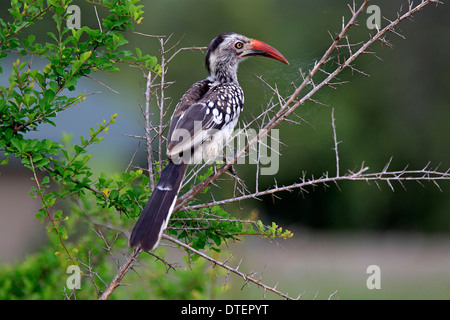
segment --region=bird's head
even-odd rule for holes
[[[237,82],[237,69],[238,63],[248,56],[253,56],[257,55],[272,58],[280,61],[286,64],[289,64],[282,54],[274,48],[264,42],[246,37],[242,35],[234,33],[223,33],[213,39],[208,47],[205,60],[206,67],[211,76],[215,81],[224,82]]]

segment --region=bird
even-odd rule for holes
[[[244,93],[238,82],[237,73],[239,63],[251,56],[261,56],[271,58],[289,64],[288,60],[277,50],[264,42],[233,32],[227,32],[219,35],[212,40],[207,48],[205,59],[205,67],[209,74],[207,78],[194,83],[183,95],[176,106],[171,119],[167,139],[167,153],[168,163],[161,173],[159,180],[132,231],[129,240],[129,247],[134,248],[139,248],[144,251],[150,251],[156,249],[167,226],[175,204],[181,185],[189,164],[196,164],[202,161],[209,162],[216,161],[219,154],[230,139],[244,105]]]

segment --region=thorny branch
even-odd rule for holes
[[[275,99],[270,100],[265,111],[256,117],[245,126],[244,130],[254,123],[259,123],[260,132],[244,146],[235,156],[233,160],[229,161],[205,179],[180,196],[173,211],[192,210],[219,205],[223,205],[248,199],[256,199],[260,196],[297,189],[303,192],[307,192],[305,188],[320,185],[336,184],[341,181],[364,181],[368,183],[373,182],[379,187],[379,181],[385,181],[393,191],[393,183],[397,182],[404,188],[403,181],[415,181],[419,183],[426,181],[432,182],[439,188],[438,181],[445,180],[450,180],[450,169],[444,172],[432,169],[428,163],[422,170],[388,170],[391,159],[381,172],[372,173],[368,172],[369,168],[363,163],[358,171],[349,171],[342,175],[340,171],[338,145],[334,112],[332,111],[332,121],[334,148],[336,163],[336,175],[330,176],[327,171],[318,178],[307,178],[304,172],[298,182],[285,186],[278,186],[276,182],[272,188],[260,191],[257,184],[254,192],[249,191],[245,184],[236,177],[236,186],[241,186],[232,198],[196,205],[186,205],[191,201],[201,192],[226,172],[233,163],[241,156],[245,154],[280,124],[285,121],[296,122],[288,116],[295,115],[301,122],[306,122],[294,112],[308,101],[319,104],[313,97],[319,91],[326,86],[335,89],[340,85],[346,83],[336,78],[345,69],[366,75],[363,71],[356,69],[353,63],[358,57],[364,54],[369,54],[376,57],[375,53],[368,51],[369,47],[378,41],[390,46],[385,36],[390,33],[403,37],[396,28],[399,24],[431,3],[439,4],[439,0],[422,0],[416,6],[409,0],[407,10],[402,14],[400,9],[396,19],[392,20],[384,18],[389,24],[382,29],[377,29],[374,34],[369,35],[369,39],[351,44],[348,33],[352,27],[358,26],[357,21],[368,5],[371,0],[364,0],[360,6],[353,0],[352,5],[348,5],[351,16],[346,24],[343,16],[341,29],[339,33],[332,37],[332,43],[320,60],[315,62],[314,66],[306,73],[300,69],[299,73],[302,81],[299,86],[294,86],[294,91],[290,96],[284,97],[279,93],[277,86],[273,87],[260,78],[273,92]],[[156,138],[159,144],[158,159],[161,164],[164,121],[168,108],[165,104],[166,97],[164,91],[168,84],[164,78],[167,71],[167,64],[179,53],[186,50],[204,50],[204,47],[180,48],[168,58],[164,58],[177,44],[168,50],[164,49],[169,40],[157,35],[161,48],[161,71],[159,87],[150,82],[150,74],[147,78],[147,91],[155,86],[160,90],[159,97],[154,93],[157,97],[160,115],[159,125],[155,127],[148,123],[146,137],[136,137],[146,139],[148,152],[152,154],[151,143]],[[246,274],[238,270],[239,266],[235,268],[230,267],[226,262],[221,262],[170,236],[164,235],[164,238],[196,254],[222,268],[243,278],[246,283],[251,282],[264,289],[264,297],[267,290],[287,299],[292,298],[273,287],[263,284],[261,280],[254,277],[254,273]],[[131,268],[141,252],[136,250],[131,253],[114,278],[103,293],[100,299],[107,299],[121,283],[123,277]],[[338,52],[334,70],[325,72],[324,66],[332,60],[337,50]],[[194,169],[186,179],[190,181],[204,166]],[[146,106],[144,115],[147,123],[149,119],[149,108]],[[151,161],[152,158],[149,154],[149,174],[152,179]],[[347,55],[341,57],[339,50],[347,51]],[[150,137],[149,130],[156,132],[156,136]],[[325,77],[321,80],[314,80],[320,75]],[[147,101],[150,93],[146,92]]]
[[[188,245],[174,238],[164,234],[163,238],[175,243],[180,246],[200,256],[206,260],[211,262],[215,265],[217,265],[227,270],[228,274],[231,272],[243,278],[246,283],[250,282],[262,287],[264,291],[264,296],[266,291],[270,291],[288,300],[293,300],[295,299],[281,292],[276,289],[277,285],[273,287],[268,286],[261,282],[262,278],[258,279],[254,278],[255,273],[248,274],[242,273],[244,272],[239,271],[239,265],[235,268],[230,267],[226,262],[221,262],[215,259],[214,259],[200,251],[195,249]]]
[[[399,182],[404,189],[403,181],[414,181],[418,183],[422,181],[432,182],[441,190],[438,184],[439,180],[450,180],[450,168],[445,172],[438,171],[434,169],[428,168],[429,164],[421,170],[411,170],[389,171],[385,170],[375,173],[365,173],[370,169],[362,164],[361,169],[355,172],[350,171],[344,175],[330,177],[327,171],[321,177],[317,178],[307,178],[305,172],[299,183],[295,183],[285,186],[275,186],[266,190],[246,194],[229,199],[219,200],[213,202],[196,205],[186,206],[184,210],[196,210],[202,208],[218,205],[223,205],[239,201],[250,199],[256,199],[261,196],[268,195],[280,192],[298,189],[303,192],[307,192],[306,187],[314,187],[320,184],[327,186],[330,183],[337,183],[341,181],[357,181],[374,182],[380,188],[378,181],[384,181],[388,184],[392,191],[394,191],[394,187],[391,182]]]

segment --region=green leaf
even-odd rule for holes
[[[11,128],[7,128],[4,132],[4,138],[8,141],[10,141],[12,139],[13,135],[13,130]]]
[[[24,143],[24,141],[22,140],[16,139],[18,138],[13,138],[11,141],[11,143],[16,150],[20,153],[23,153]]]
[[[80,55],[80,57],[79,61],[81,61],[83,63],[91,56],[92,52],[93,51],[88,51]]]
[[[142,55],[142,51],[138,48],[135,48],[135,49],[137,56],[138,59],[141,59]]]
[[[119,196],[119,191],[117,190],[111,190],[109,195],[109,199],[114,200],[118,198]]]
[[[45,103],[50,104],[52,104],[54,99],[55,99],[56,94],[54,90],[50,89],[47,89],[44,93],[44,99]]]
[[[7,165],[9,163],[9,159],[10,159],[8,156],[7,158],[1,161],[0,160],[0,165]]]

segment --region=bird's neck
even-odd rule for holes
[[[232,66],[223,67],[219,65],[212,69],[209,77],[214,84],[233,83],[238,84],[237,73],[237,64],[236,64]]]

